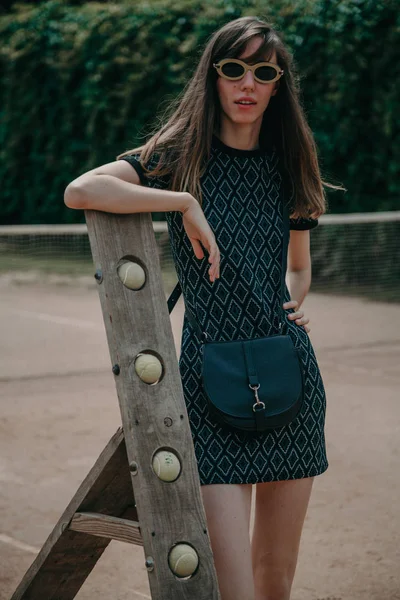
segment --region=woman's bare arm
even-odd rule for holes
[[[298,307],[300,307],[308,292],[311,284],[312,272],[310,249],[310,234],[309,230],[292,230],[290,233],[290,240],[288,248],[288,258],[287,283],[291,299],[298,301]]]
[[[69,208],[80,209],[88,209],[114,213],[160,212],[177,211],[184,211],[191,203],[196,201],[189,193],[151,188],[143,186],[134,167],[124,160],[119,160],[101,166],[85,173],[70,183],[64,191],[64,202]]]

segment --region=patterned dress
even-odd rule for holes
[[[172,252],[177,275],[181,285],[185,304],[193,312],[203,331],[207,332],[212,342],[265,336],[279,333],[279,300],[283,227],[280,187],[283,183],[278,165],[279,159],[276,149],[272,143],[262,149],[246,150],[236,149],[226,145],[214,134],[207,168],[200,181],[203,195],[202,208],[220,249],[220,278],[211,283],[208,274],[210,264],[206,250],[204,259],[197,259],[183,225],[182,214],[178,211],[166,212]],[[251,436],[241,432],[233,432],[214,422],[209,413],[201,378],[202,342],[184,314],[179,366],[201,484],[243,484],[304,478],[322,474],[328,467],[324,432],[326,405],[325,389],[313,347],[305,329],[287,318],[281,333],[289,333],[300,352],[305,375],[305,396],[303,406],[295,419],[288,425]],[[143,184],[162,189],[166,184],[162,178],[147,178],[138,160],[139,153],[124,157],[137,171]],[[290,229],[312,229],[318,225],[317,219],[290,219]],[[290,300],[289,290],[285,285],[285,302]],[[146,166],[151,168],[152,159]],[[286,309],[287,314],[295,309]]]

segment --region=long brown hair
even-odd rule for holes
[[[326,211],[327,203],[323,186],[344,190],[345,188],[322,181],[318,162],[316,145],[299,100],[299,78],[296,73],[293,58],[276,31],[270,24],[254,16],[245,16],[227,23],[212,35],[202,54],[195,72],[182,91],[169,105],[161,122],[165,121],[164,125],[154,130],[146,143],[121,154],[117,158],[140,152],[140,162],[144,167],[156,154],[158,161],[154,168],[146,173],[149,177],[168,176],[169,189],[189,192],[201,203],[203,198],[199,179],[204,172],[209,158],[213,133],[219,133],[221,112],[216,83],[218,75],[212,64],[223,58],[237,58],[245,49],[248,42],[256,36],[261,36],[263,42],[255,53],[245,59],[249,62],[268,60],[276,50],[277,62],[285,72],[279,81],[279,89],[276,95],[271,97],[269,104],[264,113],[259,136],[259,145],[262,149],[267,137],[272,140],[281,158],[280,162],[285,186],[290,179],[292,216],[317,218]]]

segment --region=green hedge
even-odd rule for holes
[[[207,0],[201,4],[194,0],[169,0],[146,2],[88,3],[78,7],[54,0],[36,6],[18,4],[12,12],[0,18],[1,60],[0,95],[0,183],[1,187],[0,222],[5,223],[42,223],[83,222],[83,212],[69,210],[63,204],[63,192],[67,184],[80,174],[100,164],[114,160],[117,154],[138,144],[157,115],[182,88],[191,74],[210,35],[226,22],[240,16],[254,14],[270,20],[279,29],[294,55],[302,77],[303,103],[317,143],[323,175],[330,181],[344,184],[348,192],[327,192],[331,212],[389,210],[398,207],[400,151],[399,120],[399,74],[400,12],[394,0],[268,0]]]

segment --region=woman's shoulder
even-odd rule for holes
[[[137,172],[143,186],[165,189],[168,187],[171,181],[171,175],[167,175],[149,176],[149,172],[155,170],[159,163],[160,159],[160,153],[154,151],[144,163],[141,157],[141,152],[137,151],[138,152],[133,152],[120,157],[119,160],[126,160]]]

